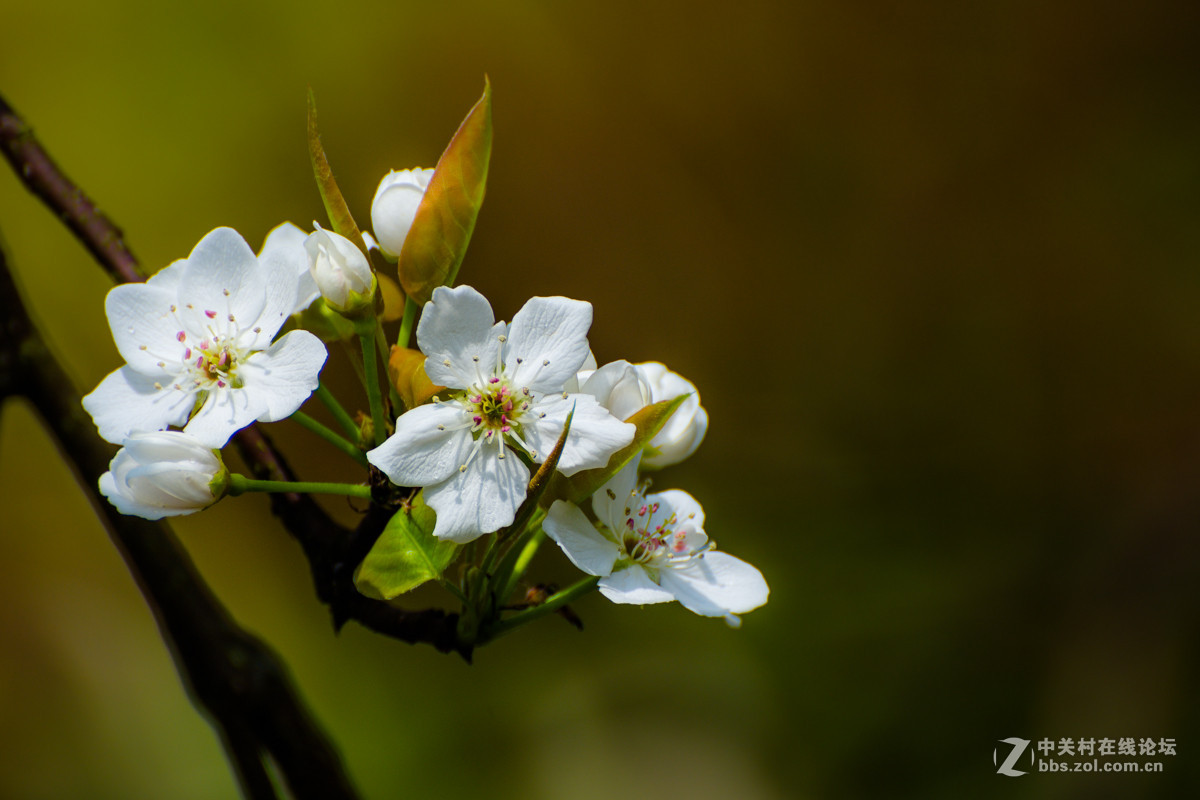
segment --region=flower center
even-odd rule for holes
[[[492,377],[483,386],[477,385],[470,390],[466,399],[466,405],[472,421],[472,433],[481,433],[489,438],[496,432],[517,436],[521,427],[521,420],[531,404],[528,388],[516,393],[502,378]]]
[[[180,331],[176,337],[179,342],[185,345],[183,359],[194,390],[206,390],[243,387],[243,379],[238,373],[239,362],[245,355],[237,344],[238,332],[234,331],[229,335],[213,333],[209,337],[191,345],[185,331]]]
[[[629,505],[624,508],[624,530],[620,532],[621,543],[628,557],[635,562],[653,568],[675,565],[701,557],[711,546],[711,541],[699,546],[688,540],[688,535],[675,510],[667,516],[655,518],[660,510],[660,502],[647,501],[642,490],[635,490],[629,497]]]

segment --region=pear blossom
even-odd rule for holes
[[[298,302],[298,277],[287,258],[274,258],[264,246],[264,259],[257,258],[239,234],[228,228],[218,228],[204,237],[187,258],[176,261],[143,283],[118,285],[106,296],[106,311],[117,348],[127,363],[107,376],[82,402],[105,440],[120,444],[133,432],[181,426],[207,448],[222,448],[233,433],[255,421],[268,422],[286,418],[296,411],[316,387],[327,353],[318,338],[300,329],[271,341]]]
[[[415,168],[389,172],[381,181],[372,202],[371,215],[372,227],[383,253],[393,259],[398,257],[421,202],[433,176],[435,170]]]
[[[308,235],[301,228],[290,222],[284,222],[270,231],[258,256],[261,265],[272,275],[294,275],[296,284],[296,297],[290,313],[296,314],[308,308],[321,294],[309,268],[309,261],[305,246],[305,241]]]
[[[700,405],[699,394],[694,384],[658,362],[631,364],[623,360],[608,363],[598,369],[583,370],[576,376],[581,392],[592,395],[618,418],[625,419],[649,405],[687,395],[685,399],[648,444],[643,454],[642,469],[653,470],[681,462],[695,452],[706,434],[708,423],[707,411]]]
[[[639,458],[635,458],[590,498],[599,526],[593,524],[577,505],[561,500],[554,501],[543,523],[543,528],[575,565],[588,574],[600,576],[599,591],[615,603],[648,604],[675,601],[701,616],[723,617],[734,627],[741,623],[736,616],[765,604],[770,590],[760,572],[750,564],[715,549],[704,530],[704,511],[689,493],[675,489],[649,495],[636,483]]]
[[[426,305],[416,331],[419,348],[426,354],[425,370],[430,380],[453,391],[451,397],[412,409],[397,419],[395,434],[366,456],[398,486],[424,486],[424,500],[437,514],[434,536],[464,543],[510,524],[525,495],[530,473],[519,452],[535,463],[542,462],[555,445],[573,409],[571,428],[556,467],[566,475],[605,465],[612,454],[632,441],[636,428],[615,418],[589,395],[564,392],[564,383],[575,376],[588,354],[587,334],[592,316],[591,304],[561,297],[534,297],[508,323],[496,322],[489,302],[476,290],[466,285],[454,288],[438,287]]]
[[[153,520],[196,512],[214,503],[223,496],[228,484],[228,472],[218,454],[188,434],[177,431],[158,431],[154,432],[136,432],[127,437],[105,473],[99,478],[99,490],[121,513]]]
[[[373,299],[376,280],[369,263],[361,249],[348,239],[332,231],[326,231],[314,222],[314,232],[306,237],[304,243],[310,274],[328,304],[336,310],[349,311],[370,303]]]

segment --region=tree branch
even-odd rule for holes
[[[0,250],[0,375],[3,396],[24,395],[29,399],[53,435],[146,598],[191,698],[220,731],[248,797],[275,797],[263,790],[263,759],[269,755],[277,763],[295,798],[352,798],[356,797],[336,752],[293,689],[284,665],[266,644],[237,625],[197,572],[190,558],[167,525],[122,515],[98,495],[97,481],[108,465],[113,449],[98,438],[77,393],[28,316]]]
[[[302,548],[310,564],[317,596],[330,607],[335,630],[352,619],[377,632],[408,643],[429,643],[442,652],[456,651],[469,661],[470,649],[457,646],[455,634],[457,615],[435,610],[409,611],[360,595],[353,584],[353,572],[384,528],[388,518],[374,502],[372,510],[353,533],[335,523],[308,494],[272,494],[271,509]],[[32,130],[0,96],[0,148],[22,182],[60,218],[115,280],[129,282],[144,280],[119,228],[96,209],[95,204],[65,176],[33,136]],[[294,474],[259,426],[253,425],[235,434],[233,441],[255,478],[295,481]]]

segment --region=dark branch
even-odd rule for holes
[[[136,260],[124,242],[122,231],[105,216],[86,195],[67,179],[37,141],[31,128],[22,121],[0,96],[0,146],[14,171],[30,191],[37,195],[66,224],[100,264],[116,279],[125,282],[142,280]]]
[[[469,651],[454,644],[457,615],[434,610],[408,611],[360,595],[353,585],[353,573],[388,521],[377,504],[354,533],[336,524],[309,495],[272,494],[272,510],[303,549],[310,564],[317,596],[330,607],[335,629],[352,619],[375,631],[409,643],[429,643],[442,652],[456,651],[469,659]],[[20,179],[66,224],[114,279],[129,282],[143,280],[136,260],[125,243],[121,231],[61,172],[14,110],[0,96],[0,148]],[[295,480],[294,474],[257,424],[236,433],[233,441],[256,479]]]
[[[97,493],[97,480],[107,468],[113,449],[98,438],[75,389],[28,316],[0,250],[0,357],[0,385],[7,395],[22,394],[30,400],[53,435],[66,461],[70,464],[148,602],[192,700],[207,713],[220,731],[249,797],[275,797],[263,791],[263,759],[269,756],[277,763],[295,797],[350,798],[356,797],[336,752],[294,690],[283,664],[267,645],[238,626],[206,584],[168,526],[120,514]]]

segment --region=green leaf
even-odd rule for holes
[[[485,77],[485,88],[482,96],[467,115],[439,160],[399,255],[398,274],[405,293],[421,306],[428,301],[437,287],[453,283],[466,252],[484,197],[492,144],[492,130],[490,84]]]
[[[456,557],[459,547],[456,543],[435,538],[432,533],[435,522],[435,513],[419,498],[413,502],[411,510],[402,509],[394,515],[356,572],[354,578],[356,587],[362,594],[376,599],[389,600],[440,576]]]
[[[577,473],[569,478],[560,473],[555,475],[550,488],[542,495],[541,504],[546,508],[556,499],[568,500],[577,504],[588,498],[637,455],[662,428],[671,416],[689,395],[684,394],[671,400],[666,400],[647,406],[624,420],[635,425],[636,433],[631,443],[611,456],[606,466]]]
[[[310,87],[308,94],[307,132],[310,158],[318,188],[330,222],[334,231],[349,240],[362,249],[364,245],[359,229],[354,220],[335,180],[323,149],[317,127],[317,114],[314,94]]]

